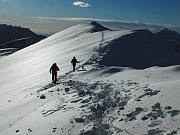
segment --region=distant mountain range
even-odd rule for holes
[[[22,28],[18,26],[13,26],[4,24],[0,24],[0,49],[1,56],[4,55],[10,54],[16,51],[21,49],[38,42],[41,40],[46,38],[46,36],[40,35],[38,35],[33,32],[28,28]],[[6,51],[6,52],[3,51],[7,50]],[[7,51],[8,49],[8,53]]]
[[[163,39],[167,40],[171,40],[171,41],[175,40],[176,41],[180,41],[180,34],[177,33],[177,32],[169,30],[169,29],[166,28],[164,29],[159,32],[155,33],[156,36]]]

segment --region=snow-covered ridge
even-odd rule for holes
[[[49,77],[47,75],[50,65],[55,62],[59,65],[61,70],[61,75],[71,70],[71,66],[70,61],[73,56],[76,56],[79,60],[83,60],[83,64],[89,61],[92,62],[100,57],[98,51],[100,47],[102,48],[106,46],[110,43],[115,39],[127,34],[131,33],[133,32],[128,30],[126,31],[107,31],[95,32],[93,33],[89,31],[94,27],[88,24],[84,24],[82,25],[78,25],[70,28],[51,36],[46,39],[39,42],[33,45],[23,49],[11,55],[1,59],[0,72],[5,78],[0,81],[0,83],[7,79],[8,83],[10,80],[13,84],[17,84],[16,78],[15,80],[10,79],[15,76],[21,80],[18,82],[21,85],[25,85],[29,82],[34,82],[33,85],[49,81]],[[9,86],[5,86],[5,88]]]
[[[104,57],[102,61],[101,60],[101,64],[108,66],[113,66],[130,67],[138,69],[144,69],[149,67],[158,66],[163,66],[163,67],[167,66],[178,65],[180,60],[179,42],[177,41],[169,41],[159,38],[148,30],[136,30],[131,34],[125,35],[112,43],[110,50]]]

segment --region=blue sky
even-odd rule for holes
[[[80,1],[72,0],[0,0],[0,24],[10,24],[14,26],[28,27],[35,32],[39,34],[45,34],[47,35],[55,33],[72,26],[81,23],[85,23],[93,21],[96,21],[104,25],[114,28],[133,29],[146,28],[152,31],[157,31],[162,29],[166,27],[172,30],[175,30],[180,33],[180,0],[84,0]]]

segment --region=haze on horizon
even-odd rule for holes
[[[180,7],[179,9],[180,1],[178,0],[157,0],[119,0],[84,0],[80,1],[70,0],[30,0],[32,1],[24,0],[0,0],[0,24],[5,24],[30,28],[33,31],[38,34],[49,35],[53,34],[72,26],[78,24],[96,21],[115,29],[148,29],[154,32],[167,28],[171,30],[174,30],[180,33]]]

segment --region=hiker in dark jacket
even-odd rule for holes
[[[73,59],[71,61],[73,67],[73,71],[75,71],[76,63],[79,63],[81,61],[77,61],[76,57],[73,57]]]
[[[51,75],[52,72],[52,80],[55,85],[57,81],[57,71],[59,71],[59,68],[55,62],[51,67],[49,71]]]

